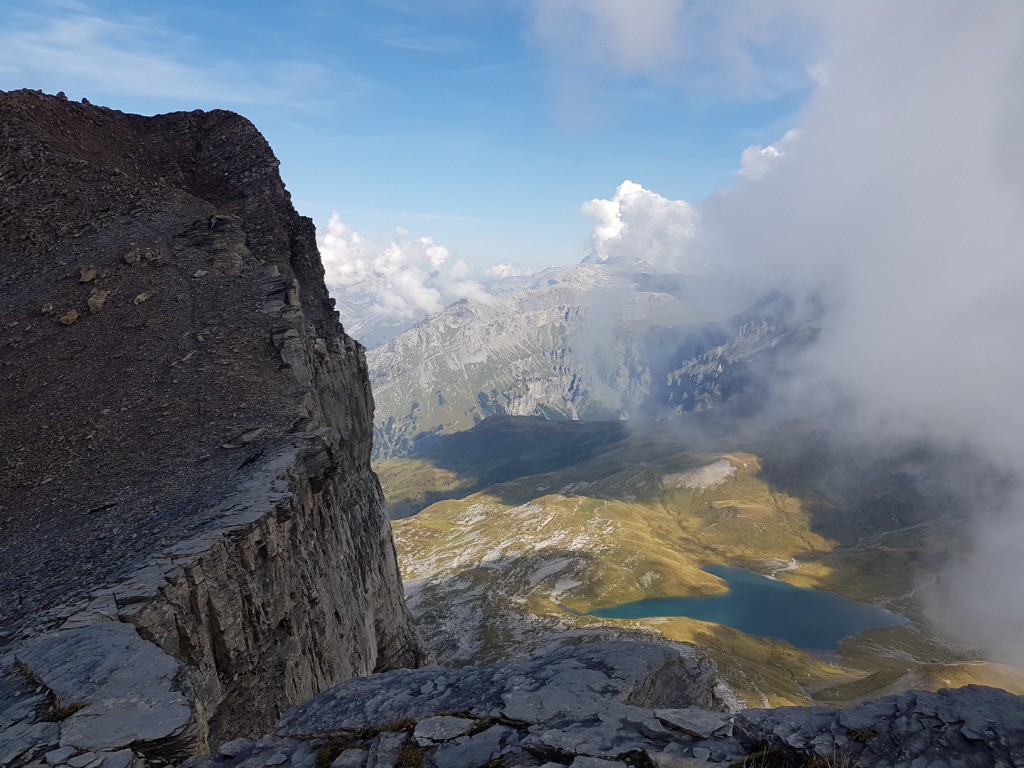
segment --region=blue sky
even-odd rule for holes
[[[649,60],[651,29],[669,19],[683,23],[680,0],[651,0],[635,3],[594,0],[593,6],[612,6],[611,17],[649,25],[637,41],[605,27],[582,0],[435,0],[292,0],[288,3],[94,0],[6,3],[0,9],[0,89],[39,88],[127,111],[147,113],[222,106],[254,120],[282,161],[281,171],[299,210],[323,226],[333,210],[359,233],[383,242],[397,226],[433,238],[478,269],[502,261],[532,268],[577,260],[584,253],[590,224],[578,213],[581,202],[610,195],[627,178],[672,199],[698,200],[731,181],[745,146],[773,142],[794,124],[814,85],[806,69],[816,61],[812,32],[797,25],[746,26],[737,45],[732,14],[743,12],[744,3],[694,2],[687,7],[690,36],[675,34]]]

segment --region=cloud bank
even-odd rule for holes
[[[740,156],[740,167],[735,174],[746,181],[756,181],[760,179],[785,156],[790,144],[797,140],[800,132],[794,129],[789,131],[777,142],[763,147],[759,145],[750,145],[744,149]]]
[[[1019,567],[1024,558],[1024,410],[1019,391],[1024,375],[1024,149],[1018,134],[1024,115],[1024,3],[935,1],[926,3],[765,3],[763,13],[801,13],[826,32],[832,50],[794,136],[770,147],[751,146],[740,160],[739,183],[701,204],[699,228],[682,235],[677,248],[654,246],[660,262],[688,270],[695,261],[715,265],[723,295],[736,302],[779,289],[820,308],[818,341],[795,360],[791,377],[777,389],[772,405],[778,414],[799,414],[828,426],[837,439],[855,441],[879,455],[918,440],[951,452],[967,451],[1012,478],[1008,500],[988,491],[981,478],[957,477],[957,497],[971,498],[972,531],[935,585],[921,587],[934,625],[965,644],[984,646],[994,657],[1024,666],[1024,596]],[[595,247],[618,247],[644,232],[676,228],[677,212],[648,207],[644,226],[636,226],[625,202],[634,192],[645,206],[653,193],[626,184],[613,199],[588,203],[584,209],[596,220]],[[608,27],[622,45],[638,45],[635,28]],[[685,67],[687,62],[669,51],[660,59],[663,65]],[[651,40],[651,52],[668,51],[661,30]],[[619,65],[626,72],[641,66],[623,58]],[[675,31],[677,45],[686,46],[686,31]],[[733,43],[741,49],[749,39],[741,32]]]

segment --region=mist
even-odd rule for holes
[[[1024,146],[1019,137],[1024,108],[1024,4],[941,2],[922,3],[776,3],[778,16],[803,15],[826,42],[827,56],[806,63],[818,84],[797,122],[776,144],[745,151],[733,186],[696,205],[693,229],[672,250],[658,233],[680,231],[679,206],[673,222],[662,227],[650,217],[631,226],[594,200],[586,206],[603,246],[626,241],[638,257],[647,241],[657,244],[657,264],[691,274],[697,264],[710,269],[715,302],[737,305],[776,290],[787,294],[819,332],[775,377],[761,417],[772,424],[794,419],[820,425],[830,438],[884,459],[912,445],[928,445],[946,457],[969,456],[971,461],[945,477],[950,504],[961,504],[970,516],[969,535],[935,583],[920,585],[919,596],[936,628],[966,645],[982,648],[993,658],[1024,666],[1024,588],[1019,565],[1024,559],[1024,409],[1019,392],[1024,366]],[[682,47],[693,33],[677,5],[667,3],[658,13],[675,13],[676,25],[661,24],[649,52],[676,50],[662,39],[666,29],[676,29]],[[723,50],[753,48],[748,24],[736,22],[737,36],[728,41],[729,24],[715,27]],[[627,52],[643,45],[641,26],[623,28],[615,55],[638,68]],[[583,15],[602,16],[607,5],[562,4]],[[601,17],[601,34],[614,34],[614,14]],[[687,65],[668,53],[662,60],[665,71]],[[745,14],[750,4],[730,3],[732,13]],[[645,56],[641,69],[654,72],[658,63]],[[994,475],[1008,480],[992,489]],[[757,18],[771,16],[761,5]]]

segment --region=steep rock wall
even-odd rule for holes
[[[422,652],[407,615],[380,487],[369,466],[373,406],[362,348],[343,332],[324,285],[312,222],[295,213],[269,146],[248,120],[223,110],[140,117],[24,90],[0,95],[0,315],[1,442],[6,448],[0,471],[0,699],[0,764],[25,764],[55,746],[103,751],[113,767],[132,760],[174,761],[233,735],[263,731],[286,707],[351,676],[422,662]]]

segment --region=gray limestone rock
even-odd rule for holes
[[[617,702],[619,714],[635,717],[635,728],[654,713],[621,703],[643,687],[650,674],[662,674],[667,665],[692,670],[695,679],[706,673],[701,663],[680,647],[662,643],[618,641],[559,647],[530,659],[517,660],[490,667],[470,667],[445,671],[443,684],[437,669],[402,670],[350,681],[286,713],[277,727],[280,736],[327,734],[339,731],[381,727],[408,717],[418,720],[447,712],[466,712],[475,717],[499,717],[517,723],[580,722],[588,712],[591,716]],[[703,685],[688,689],[682,685],[665,694],[669,700],[653,700],[648,703],[654,706],[716,705]],[[428,680],[437,683],[437,690],[422,692]]]
[[[70,757],[74,755],[76,751],[74,747],[68,746],[64,746],[47,752],[44,756],[45,762],[50,765],[58,765],[67,761]]]
[[[252,742],[248,739],[240,738],[223,743],[218,750],[218,754],[223,757],[230,758],[235,757],[251,746]]]
[[[407,741],[408,737],[405,732],[384,732],[372,743],[367,761],[367,768],[393,768],[397,765],[403,744]]]
[[[580,756],[574,759],[569,768],[618,768],[626,764],[617,760],[610,760],[592,757]]]
[[[513,732],[507,727],[495,725],[481,732],[440,745],[434,753],[432,758],[437,768],[476,768],[487,765],[490,761],[498,758],[501,753],[503,743]]]
[[[447,741],[467,733],[474,724],[474,720],[465,718],[448,716],[437,716],[423,719],[417,724],[413,733],[414,737],[421,746],[436,742]]]
[[[732,728],[733,720],[732,716],[691,707],[680,709],[659,709],[655,711],[656,717],[665,725],[697,738],[706,739],[714,736],[728,736],[732,734]]]
[[[0,731],[0,766],[16,765],[19,761],[27,763],[37,754],[47,751],[56,744],[59,737],[59,727],[55,723],[22,721],[13,723]]]
[[[665,728],[660,721],[654,718],[643,721],[641,725],[641,729],[644,735],[653,739],[661,739],[668,740],[671,736],[669,730]]]
[[[695,758],[678,756],[667,752],[658,752],[649,752],[648,756],[657,768],[706,768],[706,761]]]
[[[63,630],[36,638],[17,649],[15,654],[19,662],[31,670],[60,701],[81,706],[61,724],[61,744],[80,750],[107,750],[123,748],[135,742],[167,741],[169,750],[189,750],[197,737],[189,703],[175,682],[182,665],[138,635],[134,628],[125,623],[106,621],[85,627]],[[69,761],[73,768],[83,768],[91,762],[83,755]]]
[[[128,768],[132,763],[135,757],[131,749],[125,749],[109,753],[104,755],[102,762],[102,768]]]
[[[367,764],[369,754],[369,750],[354,748],[343,751],[331,764],[331,768],[364,768]]]
[[[842,712],[820,708],[797,708],[743,711],[736,716],[736,733],[748,744],[759,742],[792,753],[816,755],[825,761],[839,755],[853,764],[907,768],[939,762],[946,766],[1007,766],[1024,765],[1024,698],[1001,690],[976,685],[954,690],[946,689],[936,693],[915,691],[863,703]]]
[[[531,658],[499,663],[488,667],[404,670],[348,681],[286,714],[264,749],[299,755],[300,744],[321,745],[340,734],[365,751],[367,768],[391,768],[406,758],[434,768],[482,767],[498,757],[506,768],[550,764],[602,767],[619,764],[673,768],[736,764],[766,745],[790,765],[847,763],[868,768],[1024,766],[1024,698],[979,686],[935,694],[911,693],[870,702],[842,711],[822,707],[718,712],[685,703],[685,692],[664,684],[665,678],[680,682],[694,661],[681,648],[665,643],[616,641],[554,647]],[[231,768],[249,764],[241,757],[233,762],[201,764],[195,768]],[[409,719],[415,722],[398,731],[386,731]],[[422,751],[403,755],[403,745]]]

